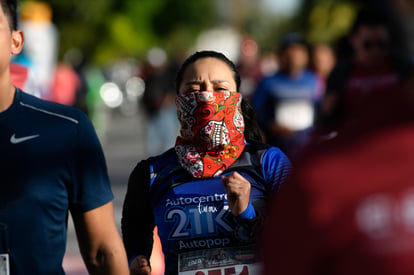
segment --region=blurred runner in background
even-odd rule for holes
[[[278,50],[279,68],[275,74],[265,78],[260,82],[252,98],[252,102],[257,114],[258,122],[264,134],[267,143],[281,148],[289,157],[295,158],[307,144],[309,141],[309,133],[314,124],[314,119],[318,105],[323,95],[323,88],[322,83],[318,76],[307,69],[309,60],[309,52],[307,43],[301,35],[297,33],[287,33],[280,41]]]
[[[367,119],[367,128],[374,122],[375,116],[379,115],[379,111],[372,108],[386,109],[386,101],[396,98],[403,85],[413,66],[412,58],[405,53],[401,45],[396,44],[397,39],[392,36],[394,27],[390,16],[377,8],[364,8],[358,14],[348,37],[348,42],[352,50],[351,56],[339,59],[328,79],[325,96],[321,105],[321,111],[318,120],[318,129],[325,134],[335,131],[342,125],[350,128],[359,123],[361,119]],[[387,115],[388,111],[383,114]]]

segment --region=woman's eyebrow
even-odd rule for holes
[[[199,81],[189,81],[184,84],[186,85],[199,85],[203,82]]]
[[[223,80],[212,80],[211,82],[215,84],[221,84],[226,83],[224,84],[229,84],[229,81]]]
[[[192,80],[194,81],[189,81],[184,84],[186,85],[199,85],[203,83],[203,81],[202,81]],[[226,83],[224,84],[229,84],[229,81],[225,80],[212,80],[211,83],[216,84],[221,84]]]

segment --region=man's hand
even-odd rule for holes
[[[139,256],[137,256],[133,261],[130,267],[130,275],[150,275],[151,273],[151,268],[148,260],[145,256],[141,255]]]
[[[237,172],[235,172],[228,176],[222,176],[222,182],[226,189],[227,194],[227,198],[229,205],[231,211],[234,216],[237,216],[243,213],[247,208],[249,203],[251,186],[249,182]]]

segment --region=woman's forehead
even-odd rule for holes
[[[185,79],[195,79],[208,77],[212,79],[234,79],[233,72],[229,66],[223,61],[219,59],[215,58],[203,58],[197,60],[193,63],[188,66],[185,71],[183,77]]]

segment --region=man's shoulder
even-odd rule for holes
[[[82,120],[86,119],[86,115],[80,109],[70,106],[65,105],[42,99],[27,93],[23,91],[19,91],[17,103],[19,105],[26,110],[31,112],[31,115],[36,116],[36,115],[41,116],[45,119],[48,118],[52,118],[63,121],[70,122],[77,124]]]

